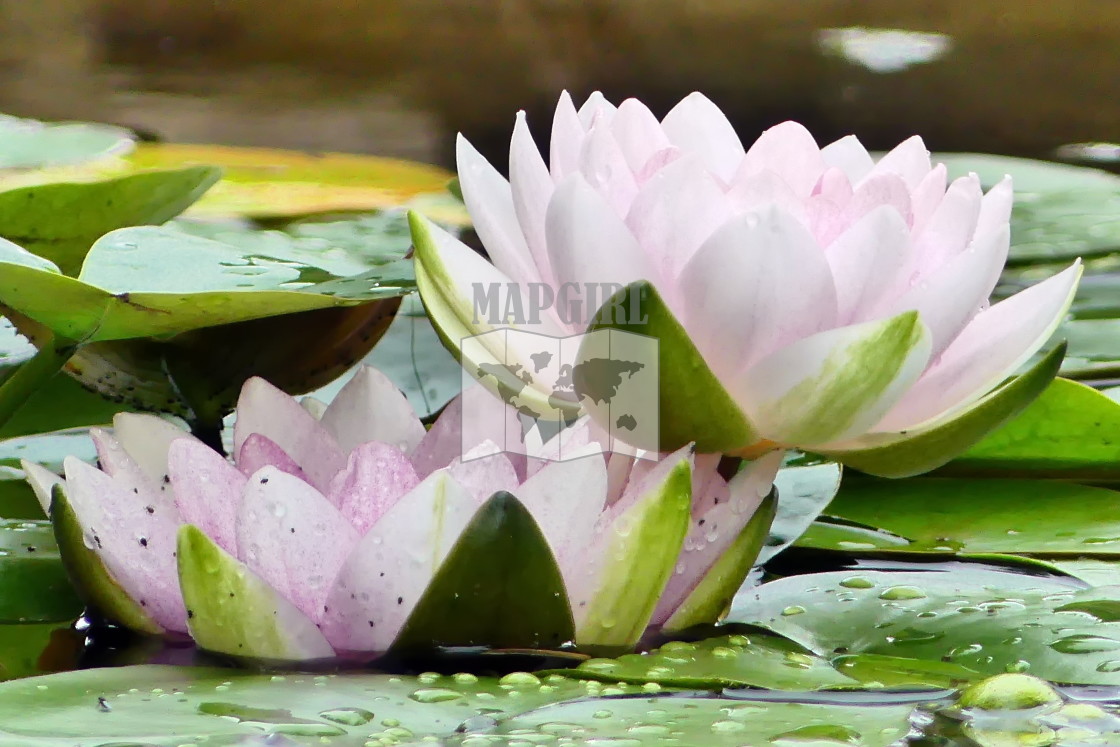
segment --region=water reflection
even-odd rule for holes
[[[566,86],[580,96],[600,87],[614,99],[637,94],[661,112],[691,89],[705,89],[730,115],[746,136],[790,116],[807,122],[822,141],[854,131],[875,147],[890,144],[920,130],[936,150],[978,150],[1048,157],[1062,144],[1114,140],[1120,128],[1120,100],[1113,91],[1120,69],[1120,5],[1083,0],[1052,4],[957,0],[905,4],[884,0],[849,3],[713,0],[686,4],[670,0],[590,0],[586,2],[426,0],[332,3],[322,0],[289,0],[280,14],[268,0],[188,4],[168,0],[0,0],[0,109],[45,118],[90,118],[118,122],[176,140],[374,152],[449,163],[452,131],[463,130],[492,158],[505,149],[515,110],[525,107],[538,128],[545,123],[558,91]]]

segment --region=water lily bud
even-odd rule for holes
[[[988,678],[974,684],[965,689],[960,696],[959,703],[962,707],[986,710],[1019,710],[1060,703],[1063,699],[1048,683],[1034,676],[1020,673],[1005,673]]]
[[[1055,376],[1059,360],[1048,357],[1013,385],[999,386],[1046,342],[1071,303],[1081,271],[1079,263],[995,305],[987,302],[1009,253],[1012,186],[1008,177],[985,193],[975,173],[949,182],[944,164],[933,164],[921,138],[911,137],[876,161],[853,135],[821,147],[804,126],[790,121],[772,127],[746,148],[718,106],[699,93],[690,94],[660,120],[641,102],[630,98],[616,107],[596,92],[578,109],[566,93],[559,99],[546,164],[521,113],[514,127],[507,180],[462,137],[458,145],[458,170],[463,196],[490,263],[419,215],[412,218],[419,287],[427,309],[453,348],[468,336],[506,326],[559,338],[605,327],[652,336],[661,344],[658,400],[660,449],[695,442],[701,451],[755,454],[787,446],[825,453],[868,472],[890,476],[912,475],[943,464],[1021,410]],[[585,396],[590,414],[625,441],[628,433]],[[542,408],[555,382],[539,376],[537,398]],[[507,349],[499,363],[532,365]]]

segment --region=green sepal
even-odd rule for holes
[[[333,650],[315,624],[290,602],[242,563],[216,545],[204,532],[192,525],[184,525],[178,530],[177,555],[180,586],[187,611],[189,632],[201,648],[220,653],[276,661],[324,659],[333,656]]]
[[[480,508],[447,555],[394,642],[391,652],[400,653],[428,650],[435,646],[484,646],[498,648],[554,649],[574,639],[574,622],[562,575],[547,541],[530,513],[515,496],[500,490]]]
[[[1014,417],[1041,394],[1056,376],[1065,353],[1066,344],[1062,343],[1051,351],[1028,371],[1008,381],[953,418],[922,430],[883,436],[878,446],[873,435],[862,440],[869,443],[866,448],[822,452],[831,458],[853,468],[881,477],[907,477],[927,472],[943,465],[978,442],[989,433]]]
[[[600,556],[604,565],[596,579],[596,584],[577,623],[575,640],[580,649],[602,655],[632,649],[645,632],[661,595],[676,566],[683,543],[691,523],[691,463],[682,459],[663,481],[641,497],[604,532],[610,534],[608,547]]]
[[[492,353],[480,336],[496,329],[484,321],[475,322],[470,302],[455,291],[453,275],[444,261],[430,232],[428,219],[413,210],[408,215],[415,253],[414,267],[416,284],[426,312],[443,345],[481,384],[508,403],[515,392],[519,403],[540,414],[570,414],[578,408],[524,382],[503,363],[503,357]],[[464,353],[462,341],[469,338],[478,338],[476,350],[485,351],[486,359],[471,358]],[[485,369],[485,375],[477,375]]]
[[[694,441],[699,452],[724,452],[739,449],[755,442],[759,437],[748,419],[708,366],[682,326],[649,281],[639,281],[631,284],[611,297],[596,313],[589,330],[614,329],[658,339],[659,393],[659,443],[648,446],[663,451],[672,451]],[[615,425],[600,419],[609,413],[598,412],[590,398],[583,398],[588,411],[609,429]],[[578,361],[585,361],[586,345],[581,345]],[[622,321],[615,318],[615,310],[624,310]],[[626,432],[618,435],[628,441]]]
[[[669,633],[686,629],[696,625],[716,622],[727,610],[734,596],[742,585],[753,566],[767,538],[777,511],[778,497],[776,488],[772,490],[763,500],[730,547],[725,550],[689,595],[673,613],[662,627],[662,632]]]
[[[86,546],[82,527],[66,496],[63,485],[59,484],[53,487],[50,516],[59,553],[64,567],[72,582],[87,605],[109,620],[137,632],[160,636],[165,632],[140,605],[129,596],[109,572],[96,552]]]

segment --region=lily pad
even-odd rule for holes
[[[624,747],[661,747],[666,744],[699,745],[706,747],[735,747],[770,744],[779,747],[806,747],[810,745],[860,745],[864,747],[883,747],[900,742],[910,731],[911,705],[880,706],[766,702],[688,697],[658,698],[642,698],[578,701],[549,706],[500,723],[496,733],[511,740],[497,744],[538,743],[551,743],[555,739],[569,739],[568,743]],[[459,744],[468,745],[467,737]]]
[[[555,649],[575,638],[571,608],[559,568],[548,544],[529,511],[511,494],[499,491],[482,506],[455,543],[393,644],[398,653],[429,649],[433,646],[490,646],[498,648]]]
[[[774,481],[779,497],[776,515],[770,529],[770,535],[755,563],[761,565],[799,538],[831,501],[840,487],[842,468],[837,463],[810,459],[792,451]]]
[[[34,255],[9,252],[1,258],[0,301],[64,337],[87,342],[169,335],[200,328],[295,312],[359,304],[372,300],[398,296],[412,289],[411,274],[405,263],[390,263],[376,270],[349,277],[337,277],[327,271],[245,251],[234,246],[193,236],[168,228],[139,227],[115,231],[99,239],[89,252],[78,278],[65,277]],[[305,279],[305,272],[319,276],[312,280]]]
[[[866,526],[879,528],[913,541],[905,548],[909,551],[929,550],[1004,553],[1024,553],[1047,556],[1120,555],[1120,493],[1108,489],[1058,481],[996,479],[976,480],[941,478],[914,478],[901,483],[867,478],[844,484],[826,513]]]
[[[415,679],[369,674],[325,675],[295,674],[257,674],[229,669],[159,666],[134,666],[80,671],[16,681],[0,685],[0,746],[42,747],[80,742],[101,745],[113,743],[177,747],[185,742],[218,745],[240,744],[238,737],[277,735],[266,744],[319,745],[322,738],[333,738],[330,743],[356,745],[381,738],[392,744],[425,737],[451,737],[460,725],[484,724],[547,704],[588,694],[585,684],[556,677],[546,685],[532,674],[502,679],[428,674]]]
[[[17,520],[2,520],[0,524],[0,623],[15,623],[71,621],[81,612],[82,605],[72,588],[58,553],[51,525],[45,521]]]
[[[162,223],[178,215],[219,179],[220,171],[211,167],[199,166],[185,169],[147,172],[87,183],[60,182],[12,188],[0,192],[0,236],[50,260],[69,276],[75,274],[82,265],[84,257],[98,237],[119,228]]]
[[[69,122],[52,124],[0,114],[0,169],[33,169],[74,164],[114,155],[122,155],[132,150],[135,144],[132,133],[122,128],[97,123]]]
[[[716,637],[697,642],[671,641],[648,653],[624,655],[616,659],[597,658],[586,661],[574,669],[556,672],[566,676],[612,682],[624,682],[634,684],[655,683],[660,686],[693,689],[719,689],[727,687],[757,687],[766,689],[811,691],[826,688],[857,687],[858,681],[837,672],[826,660],[814,655],[802,646],[778,636],[759,631],[755,633]]]
[[[1055,682],[1103,685],[1120,685],[1120,625],[1083,610],[1120,603],[1120,586],[1078,588],[1082,582],[1066,577],[1006,573],[978,564],[956,564],[919,570],[832,572],[790,577],[762,585],[739,596],[730,619],[760,625],[788,637],[820,655],[865,653],[958,664],[985,675],[1024,670]],[[801,611],[789,615],[793,605]]]
[[[1057,478],[1102,481],[1120,479],[1120,404],[1088,386],[1064,379],[1055,379],[1042,395],[1017,416],[942,469],[940,473],[950,475]]]

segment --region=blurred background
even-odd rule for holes
[[[981,151],[1084,162],[1115,169],[1120,152],[1120,1],[1114,0],[795,0],[0,0],[0,111],[37,118],[98,120],[126,125],[158,139],[373,153],[452,165],[453,134],[459,130],[501,163],[516,109],[526,108],[536,134],[546,133],[558,92],[567,87],[578,99],[598,88],[615,100],[637,95],[661,115],[688,91],[702,90],[723,107],[747,140],[775,122],[792,117],[806,123],[822,142],[853,131],[872,148],[885,148],[916,132],[935,150]]]

